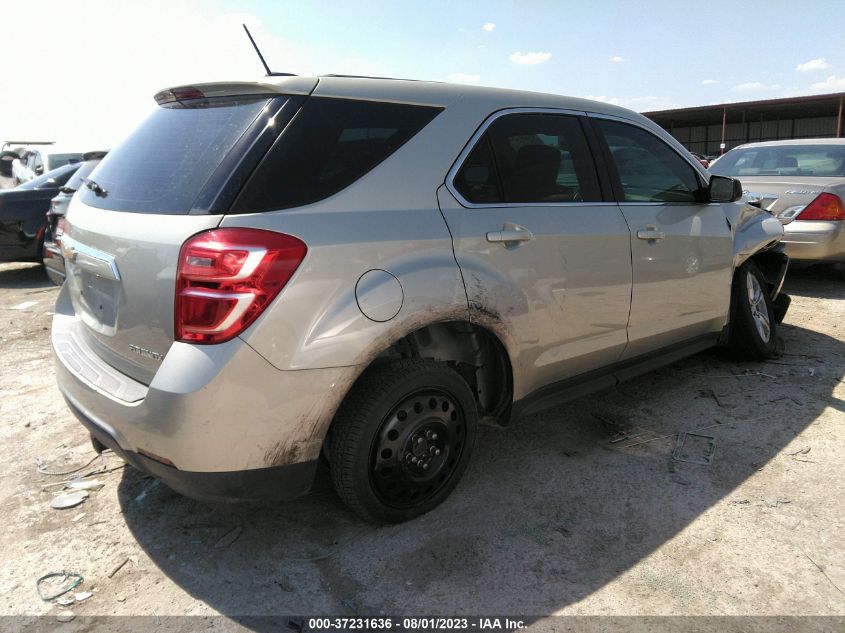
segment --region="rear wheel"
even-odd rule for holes
[[[332,427],[331,444],[331,472],[334,485],[341,499],[364,520],[379,523],[397,523],[419,516],[440,504],[456,486],[469,461],[476,435],[477,410],[472,391],[460,375],[444,364],[426,360],[413,359],[393,362],[368,371],[345,399]]]
[[[729,347],[736,357],[747,360],[765,360],[773,357],[776,351],[777,329],[776,315],[765,280],[755,263],[749,260],[738,269],[734,282],[732,311],[733,315]]]

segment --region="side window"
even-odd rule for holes
[[[494,121],[469,155],[454,180],[454,185],[467,201],[475,203],[505,202],[510,203],[549,203],[602,201],[594,164],[579,122],[574,116],[526,113],[506,115]]]
[[[641,128],[620,122],[598,119],[597,126],[608,146],[617,170],[625,201],[630,202],[697,202],[701,184],[693,167],[658,137]]]
[[[324,199],[350,185],[386,159],[427,125],[442,109],[437,107],[317,97],[310,97],[296,115],[251,177],[232,209],[233,213],[250,212],[294,207]]]

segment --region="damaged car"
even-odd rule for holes
[[[787,266],[781,221],[744,201],[738,180],[711,174],[663,129],[637,113],[608,104],[547,94],[417,81],[328,76],[272,77],[255,82],[196,84],[162,90],[152,115],[98,165],[70,202],[60,246],[68,275],[57,299],[52,329],[59,388],[99,450],[110,448],[131,464],[186,495],[208,501],[286,500],[308,492],[321,461],[326,463],[339,498],[367,522],[398,523],[432,510],[450,496],[467,468],[482,420],[501,423],[607,387],[710,347],[723,346],[742,359],[765,359],[775,354],[778,324],[789,302],[780,292]]]

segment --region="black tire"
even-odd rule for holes
[[[775,356],[777,343],[777,317],[770,296],[768,286],[755,263],[749,260],[738,269],[734,277],[732,296],[732,322],[728,348],[736,358],[743,360],[766,360]]]
[[[345,504],[364,520],[375,523],[397,523],[409,520],[433,509],[448,497],[465,471],[475,443],[478,413],[472,391],[460,375],[445,364],[428,360],[408,359],[385,364],[367,371],[344,400],[333,423],[330,440],[331,475],[336,491]]]

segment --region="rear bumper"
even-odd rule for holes
[[[845,262],[845,221],[804,221],[796,220],[784,226],[784,237],[782,241],[791,260],[800,261],[812,261]]]
[[[313,481],[318,462],[314,460],[287,465],[238,471],[206,472],[182,471],[135,452],[123,449],[110,431],[93,421],[66,396],[66,402],[73,413],[99,443],[112,450],[131,466],[158,479],[180,494],[203,501],[218,502],[281,500],[293,499],[308,492]]]
[[[173,343],[149,386],[138,382],[110,367],[87,345],[84,326],[71,310],[66,283],[60,292],[55,311],[52,336],[58,385],[73,412],[96,438],[119,453],[127,462],[161,479],[177,491],[196,498],[218,500],[286,499],[308,491],[326,431],[356,368],[338,368],[291,371],[279,371],[239,338],[219,345],[201,346]],[[168,466],[143,455],[160,456],[174,465]]]

